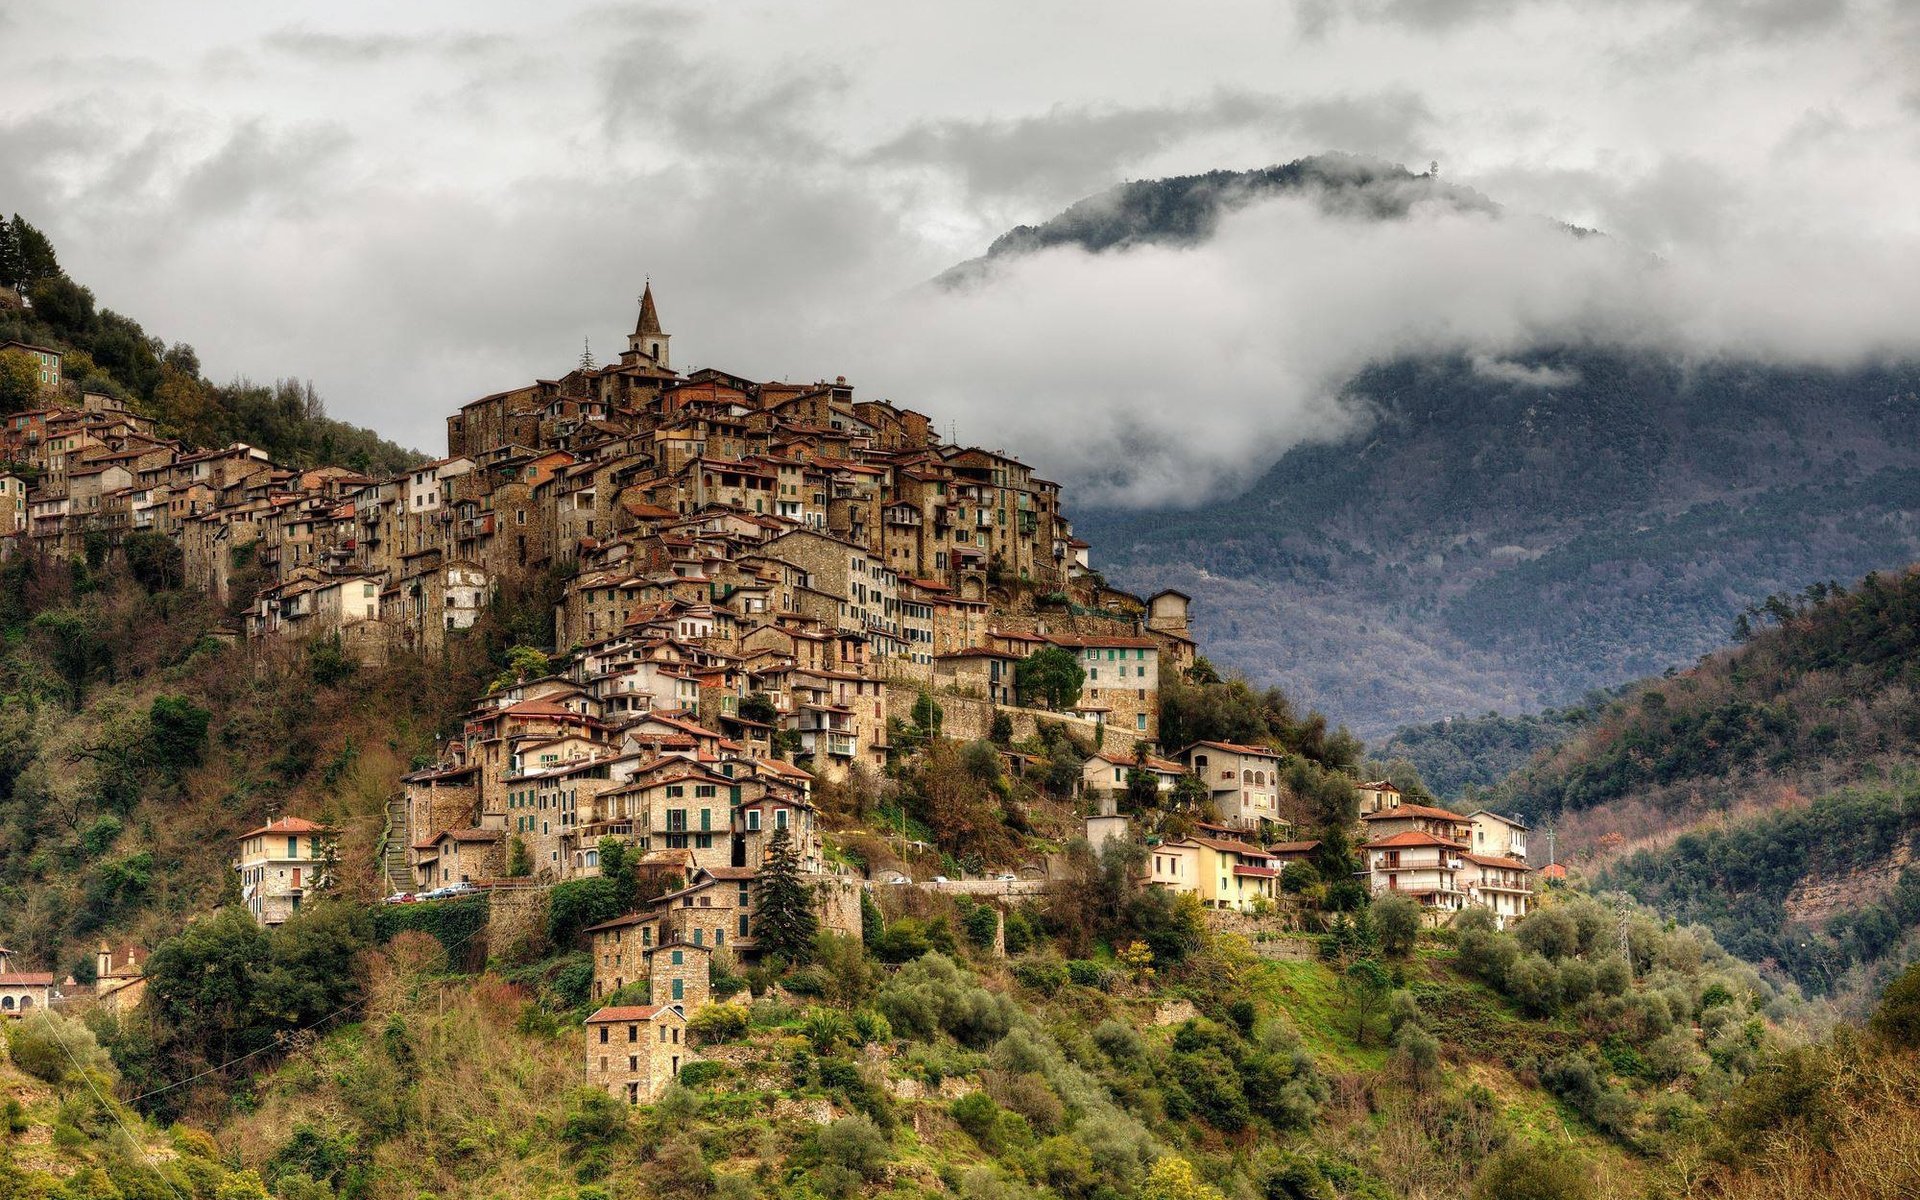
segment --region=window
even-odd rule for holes
[[[599,1028],[599,1040],[603,1045],[609,1041],[608,1035],[609,1031],[607,1026],[603,1024]]]
[[[637,1042],[638,1038],[638,1028],[636,1024],[629,1024],[628,1029],[630,1043]]]
[[[753,809],[746,812],[747,823],[746,827],[748,832],[758,832],[761,828],[761,810]]]
[[[677,978],[671,981],[671,997],[673,1001],[680,1001],[684,1000],[684,981]]]
[[[783,830],[789,828],[789,811],[783,808],[775,811],[775,826],[776,830]]]

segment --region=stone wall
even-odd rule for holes
[[[861,907],[861,895],[865,885],[860,879],[844,876],[822,874],[803,876],[804,881],[814,890],[816,914],[823,929],[839,934],[857,938],[862,936],[863,926]]]
[[[496,888],[489,891],[489,912],[486,936],[489,956],[510,962],[529,961],[545,950],[550,892],[546,888]]]
[[[989,736],[996,712],[1007,714],[1011,721],[1015,743],[1036,736],[1039,722],[1057,722],[1100,750],[1125,757],[1132,757],[1137,739],[1132,731],[1107,724],[1102,736],[1100,723],[1068,714],[1008,706],[997,706],[982,697],[961,695],[936,689],[930,693],[943,711],[942,733],[949,738],[966,741],[983,740]],[[921,688],[909,683],[887,683],[884,692],[886,718],[910,722]]]

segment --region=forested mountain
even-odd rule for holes
[[[16,213],[11,221],[0,221],[0,286],[22,294],[30,307],[0,307],[0,343],[19,341],[63,350],[62,377],[91,391],[109,394],[156,421],[161,434],[200,448],[245,442],[267,451],[275,462],[290,466],[339,465],[377,475],[397,473],[425,456],[383,439],[373,431],[331,419],[312,385],[288,376],[268,386],[240,378],[218,385],[205,377],[193,346],[149,336],[137,320],[98,305],[91,290],[64,274],[51,241]],[[28,381],[14,388],[0,371],[0,416],[48,401]]]
[[[1910,956],[1920,918],[1920,872],[1909,867],[1920,844],[1920,570],[1868,576],[1849,588],[1820,584],[1798,597],[1776,596],[1736,618],[1744,644],[1709,657],[1692,670],[1630,686],[1562,744],[1514,774],[1497,789],[1498,802],[1558,825],[1560,848],[1597,869],[1600,884],[1621,887],[1668,913],[1707,925],[1738,954],[1780,968],[1810,990],[1866,996],[1883,976]]]
[[[1138,590],[1175,586],[1194,595],[1197,633],[1217,659],[1346,720],[1367,737],[1461,713],[1530,711],[1576,701],[1586,692],[1689,663],[1722,642],[1741,607],[1757,597],[1920,557],[1920,364],[1897,364],[1847,371],[1716,362],[1590,344],[1537,350],[1492,373],[1463,357],[1391,358],[1359,372],[1344,389],[1373,419],[1344,440],[1295,447],[1243,493],[1190,510],[1078,510],[1077,524],[1113,581]],[[958,274],[971,278],[994,260],[1064,243],[1103,253],[1147,241],[1203,241],[1224,212],[1282,190],[1303,190],[1324,205],[1385,220],[1401,215],[1413,198],[1437,194],[1460,207],[1492,207],[1483,197],[1398,168],[1334,157],[1269,169],[1127,184],[1076,205],[1050,222],[1013,231]]]
[[[1509,717],[1493,711],[1478,717],[1461,716],[1399,730],[1376,748],[1376,757],[1384,761],[1405,760],[1417,770],[1423,784],[1439,799],[1456,800],[1494,787],[1543,752],[1560,746],[1607,704],[1609,695],[1596,689],[1582,705]]]

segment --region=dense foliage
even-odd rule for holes
[[[1651,681],[1608,709],[1599,721],[1556,753],[1512,780],[1514,803],[1535,814],[1582,809],[1654,790],[1684,796],[1706,781],[1719,783],[1760,772],[1791,775],[1827,762],[1858,763],[1910,750],[1920,733],[1920,572],[1888,575],[1870,574],[1851,592],[1826,584],[1797,605],[1774,600],[1780,624],[1751,633],[1746,645],[1671,679]]]
[[[1594,693],[1583,706],[1508,717],[1491,711],[1480,717],[1458,716],[1427,724],[1404,727],[1375,749],[1380,758],[1404,759],[1416,769],[1425,786],[1438,798],[1455,801],[1479,790],[1491,789],[1542,752],[1559,747],[1607,702],[1605,694]]]
[[[1607,869],[1602,881],[1623,888],[1660,911],[1708,927],[1729,950],[1751,961],[1775,964],[1808,990],[1826,992],[1845,982],[1850,968],[1875,962],[1897,949],[1920,923],[1920,871],[1886,866],[1897,852],[1910,852],[1920,840],[1920,782],[1909,774],[1896,787],[1856,788],[1820,798],[1807,806],[1733,824],[1682,834],[1669,848],[1639,851]],[[1811,920],[1796,914],[1792,903],[1797,889],[1822,881],[1843,887],[1845,902]],[[1854,879],[1853,873],[1872,870],[1883,878],[1884,886]]]

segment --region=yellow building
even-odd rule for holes
[[[234,867],[240,874],[243,901],[260,924],[269,926],[281,924],[298,911],[304,898],[329,885],[337,854],[337,830],[299,817],[286,817],[240,835]]]

